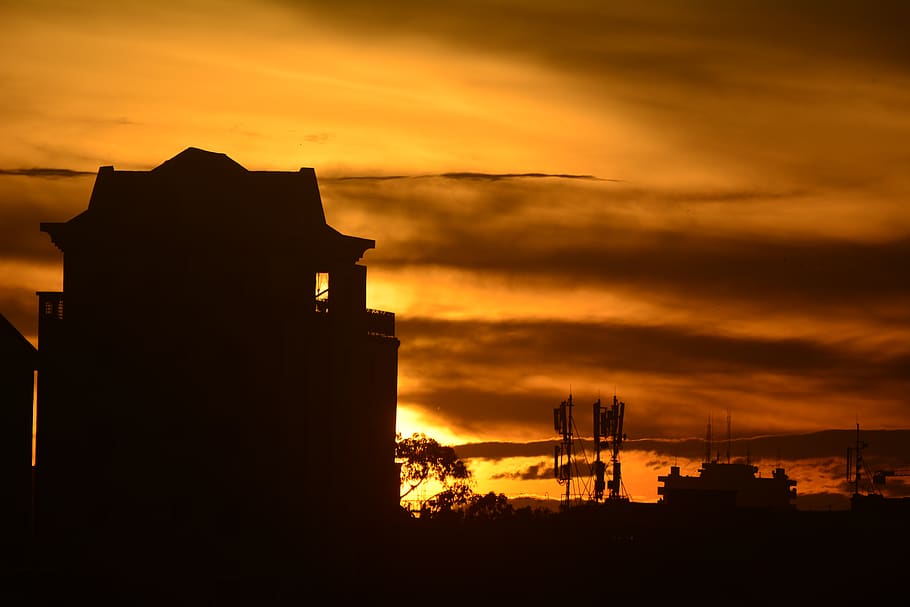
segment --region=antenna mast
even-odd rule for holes
[[[860,440],[859,423],[856,423],[856,439],[854,448],[847,447],[847,480],[852,482],[854,486],[854,496],[859,495],[862,472],[864,466],[864,462],[861,450],[869,445],[865,442]]]
[[[605,465],[600,457],[601,443],[601,438],[605,436],[604,424],[602,419],[601,402],[600,397],[593,404],[593,435],[595,456],[594,467],[594,501],[599,502],[603,497],[605,486]]]
[[[611,451],[612,478],[609,482],[609,500],[616,500],[621,499],[621,465],[619,457],[622,441],[625,437],[623,430],[624,411],[625,403],[619,400],[614,393],[612,406],[608,408],[602,408],[600,398],[594,404],[594,430],[595,452],[596,457],[594,466],[595,476],[595,490],[594,497],[595,501],[600,501],[603,497],[604,489],[607,485],[604,479],[606,465],[600,460],[601,438],[605,438],[606,445]]]
[[[571,391],[567,400],[562,401],[558,408],[554,408],[554,430],[562,436],[562,442],[554,447],[554,474],[560,484],[566,484],[565,500],[563,507],[568,509],[571,499],[571,472],[573,448],[573,423],[572,409],[573,405]]]
[[[711,415],[709,414],[707,423],[706,434],[706,441],[705,462],[707,463],[712,461],[711,457],[712,449],[712,422]]]

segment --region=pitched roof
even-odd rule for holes
[[[185,173],[192,172],[198,173],[213,172],[247,171],[244,167],[230,158],[226,154],[207,151],[194,147],[188,147],[180,153],[151,170],[156,173],[166,173],[170,171]]]
[[[139,229],[146,231],[157,228],[164,235],[170,230],[189,230],[202,235],[216,232],[247,234],[273,241],[309,243],[318,248],[330,250],[342,257],[359,259],[366,250],[375,247],[375,241],[341,234],[327,225],[314,169],[305,167],[295,171],[250,171],[224,154],[190,147],[149,171],[122,171],[106,166],[99,168],[88,209],[64,223],[42,223],[41,230],[49,233],[58,247],[64,248],[69,235],[86,227],[94,235],[100,230]]]

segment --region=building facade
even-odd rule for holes
[[[114,539],[128,532],[153,538],[182,532],[216,542],[296,545],[382,526],[398,509],[398,469],[394,461],[396,419],[398,346],[392,313],[366,308],[366,268],[358,262],[375,241],[342,234],[327,224],[314,170],[250,171],[223,154],[189,148],[150,171],[123,171],[101,166],[86,210],[65,222],[40,224],[63,254],[63,292],[39,292],[38,426],[36,463],[39,523],[50,535],[66,537],[75,545],[101,528]]]

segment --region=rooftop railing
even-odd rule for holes
[[[395,317],[394,313],[373,309],[366,309],[367,317],[367,334],[374,335],[391,337],[395,337]]]

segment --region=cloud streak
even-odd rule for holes
[[[837,419],[850,420],[859,401],[881,422],[904,420],[909,413],[904,397],[910,385],[910,355],[906,352],[870,360],[866,354],[837,346],[796,339],[734,338],[660,326],[630,326],[603,322],[517,321],[447,321],[436,319],[398,318],[398,333],[402,340],[401,365],[408,375],[420,378],[415,387],[402,386],[399,400],[417,405],[468,435],[483,435],[484,429],[522,425],[530,436],[548,433],[549,413],[572,390],[589,406],[600,394],[611,394],[615,386],[629,405],[627,425],[631,437],[680,437],[711,412],[732,411],[742,430],[755,434],[792,428],[813,429]]]
[[[97,171],[86,171],[58,168],[39,168],[34,168],[4,169],[0,168],[0,175],[19,176],[54,179],[57,178],[75,178],[95,175]]]
[[[461,179],[487,181],[497,181],[505,179],[520,179],[524,178],[539,179],[545,178],[570,179],[601,181],[620,181],[622,180],[602,178],[591,175],[555,174],[536,172],[514,173],[501,173],[497,174],[473,172],[448,172],[448,173],[417,175],[379,175],[341,176],[327,179],[322,181],[353,181],[357,180],[370,181],[377,181],[403,179],[421,179],[438,177],[457,180]]]
[[[784,224],[790,205],[800,205],[801,197],[779,192],[739,191],[705,192],[646,192],[616,188],[574,188],[561,183],[533,185],[491,182],[446,186],[444,180],[432,178],[399,184],[378,184],[376,188],[335,189],[335,183],[323,187],[329,214],[344,222],[351,216],[383,218],[371,224],[352,222],[353,229],[373,232],[378,249],[370,255],[373,265],[419,272],[431,267],[502,277],[538,285],[582,285],[640,291],[666,298],[686,298],[694,305],[708,300],[749,308],[801,309],[809,313],[861,310],[885,314],[879,309],[898,310],[910,302],[910,285],[904,268],[910,265],[910,237],[885,235],[855,235],[812,233],[812,224],[807,222],[802,231],[775,230],[766,224],[766,217],[776,216]],[[896,321],[906,323],[909,316],[898,311]]]
[[[844,428],[816,432],[755,436],[737,434],[728,438],[721,427],[721,420],[714,418],[713,423],[712,458],[718,451],[725,455],[729,446],[731,458],[745,458],[747,454],[756,461],[838,459],[846,460],[846,448],[855,446],[855,430]],[[910,430],[861,430],[861,437],[870,446],[867,452],[873,469],[904,468],[902,462],[910,461]],[[479,442],[454,446],[460,458],[474,459],[541,458],[552,459],[554,448],[561,440],[557,438],[551,440],[532,441],[527,443]],[[624,440],[621,452],[646,452],[662,458],[682,458],[703,461],[706,455],[707,442],[704,433],[700,436],[669,440],[649,438],[628,438]],[[589,434],[578,439],[579,452],[593,453],[593,442]],[[552,476],[552,468],[546,467],[543,472]],[[706,429],[706,419],[702,419],[702,431]]]

